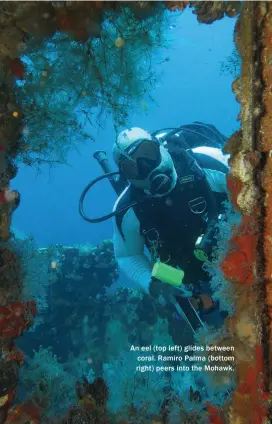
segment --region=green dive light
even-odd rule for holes
[[[209,258],[207,250],[207,244],[205,242],[205,238],[203,241],[204,235],[201,235],[197,240],[196,245],[195,243],[194,256],[200,261],[205,262],[209,260]]]
[[[217,219],[218,220],[211,220],[209,224],[205,234],[203,234],[199,237],[198,238],[195,244],[194,255],[199,261],[206,262],[210,260],[212,253],[214,245],[216,242],[216,235],[218,231],[218,223],[223,215],[219,215]]]
[[[181,270],[175,268],[164,263],[158,262],[154,265],[152,272],[152,277],[153,277],[163,282],[173,286],[177,287],[181,286],[184,276],[184,272]]]

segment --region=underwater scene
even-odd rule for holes
[[[260,225],[267,204],[263,192],[270,193],[271,171],[260,151],[269,151],[271,118],[266,118],[271,100],[272,50],[271,4],[267,2],[207,1],[103,1],[11,2],[1,1],[0,59],[1,67],[0,110],[0,424],[263,424],[271,422],[268,373],[271,307],[270,283],[272,267],[267,258],[272,236],[264,237],[271,215]],[[258,144],[258,134],[262,134],[262,144]],[[266,86],[270,96],[265,102]]]

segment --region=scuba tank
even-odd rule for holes
[[[185,149],[192,149],[200,146],[204,146],[222,149],[227,140],[227,138],[216,129],[213,125],[196,121],[191,124],[183,125],[177,128],[169,128],[161,129],[152,133],[152,137],[153,135],[164,143],[167,143],[167,139],[171,139],[171,142],[175,142]]]

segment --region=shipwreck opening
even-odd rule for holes
[[[235,26],[237,49],[229,42],[236,22],[228,19],[238,15],[240,6],[229,2],[164,2],[134,2],[130,5],[122,2],[85,2],[3,3],[6,28],[2,37],[2,112],[3,128],[0,155],[3,204],[1,211],[1,266],[4,270],[4,282],[1,287],[2,313],[9,316],[12,324],[7,331],[3,323],[1,367],[9,366],[7,391],[1,394],[3,421],[17,414],[19,419],[40,418],[41,422],[113,422],[167,422],[175,424],[189,419],[204,423],[216,417],[222,424],[242,413],[236,405],[252,382],[252,371],[247,361],[261,354],[254,322],[256,310],[246,311],[246,303],[255,301],[255,293],[250,287],[255,277],[250,267],[254,258],[251,249],[256,241],[254,226],[248,217],[252,206],[242,185],[250,192],[250,168],[241,148],[243,137],[249,143],[250,124],[244,136],[235,120],[239,109],[230,92],[231,80],[238,77],[250,55],[241,45],[249,41],[243,35],[255,10],[245,7]],[[81,192],[76,180],[87,181],[99,172],[99,166],[91,162],[94,151],[101,148],[111,155],[111,145],[116,133],[126,126],[142,126],[154,131],[160,128],[185,124],[196,120],[212,124],[229,138],[224,152],[232,155],[230,161],[232,169],[228,185],[235,210],[228,204],[226,216],[220,223],[214,262],[207,264],[221,308],[230,315],[224,328],[199,331],[193,341],[185,330],[188,346],[215,346],[223,352],[234,345],[239,371],[231,382],[222,370],[192,378],[191,373],[168,374],[166,369],[152,375],[134,374],[137,356],[125,349],[132,344],[147,345],[155,341],[163,346],[173,344],[165,318],[156,316],[156,303],[144,296],[141,300],[133,288],[122,279],[113,297],[108,296],[108,289],[118,280],[119,274],[111,240],[111,228],[105,225],[97,235],[76,217],[77,211],[69,218],[70,207]],[[34,168],[41,170],[45,164],[51,166],[51,181],[39,192],[41,175],[33,185]],[[93,195],[107,198],[102,213],[115,196],[105,185]],[[32,299],[40,311],[30,331],[16,341],[17,351],[11,341],[29,327],[36,312]],[[233,89],[240,103],[243,87],[241,78],[235,81]],[[17,222],[19,230],[36,233],[40,239],[37,246],[34,239],[16,232]],[[75,169],[67,171],[65,180],[61,180],[66,159]],[[18,334],[18,323],[12,313],[19,315],[23,323]],[[209,24],[218,19],[212,26],[197,26],[195,14],[200,22]],[[244,126],[248,119],[242,107],[240,117]],[[21,405],[17,410],[7,402],[10,398]],[[174,9],[185,10],[181,16],[173,15]],[[224,39],[214,38],[219,30],[225,34]],[[157,80],[157,67],[166,74]],[[19,207],[18,194],[11,189],[19,189],[22,195]],[[16,392],[19,365],[21,382]],[[224,383],[227,391],[216,396]],[[19,169],[23,167],[27,169],[22,179]],[[88,145],[83,147],[78,143],[88,139]],[[68,408],[77,401],[78,405],[67,413]],[[82,153],[77,159],[73,146]],[[41,234],[45,226],[51,236]],[[202,43],[206,36],[209,42],[205,48]],[[28,351],[30,344],[35,350],[34,355]],[[116,373],[121,376],[117,384],[114,377]],[[73,240],[69,239],[69,232],[73,228]],[[30,12],[39,24],[29,19]],[[10,234],[11,214],[14,228]],[[255,165],[254,158],[249,158],[251,166]],[[153,105],[152,94],[159,107]],[[88,200],[88,206],[92,206],[93,198]],[[205,383],[202,393],[198,388]]]

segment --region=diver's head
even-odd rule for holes
[[[140,128],[130,128],[120,133],[113,147],[113,158],[120,171],[121,175],[134,186],[143,190],[150,195],[156,197],[160,197],[169,193],[176,186],[177,176],[172,159],[165,147],[154,137],[146,131]]]

